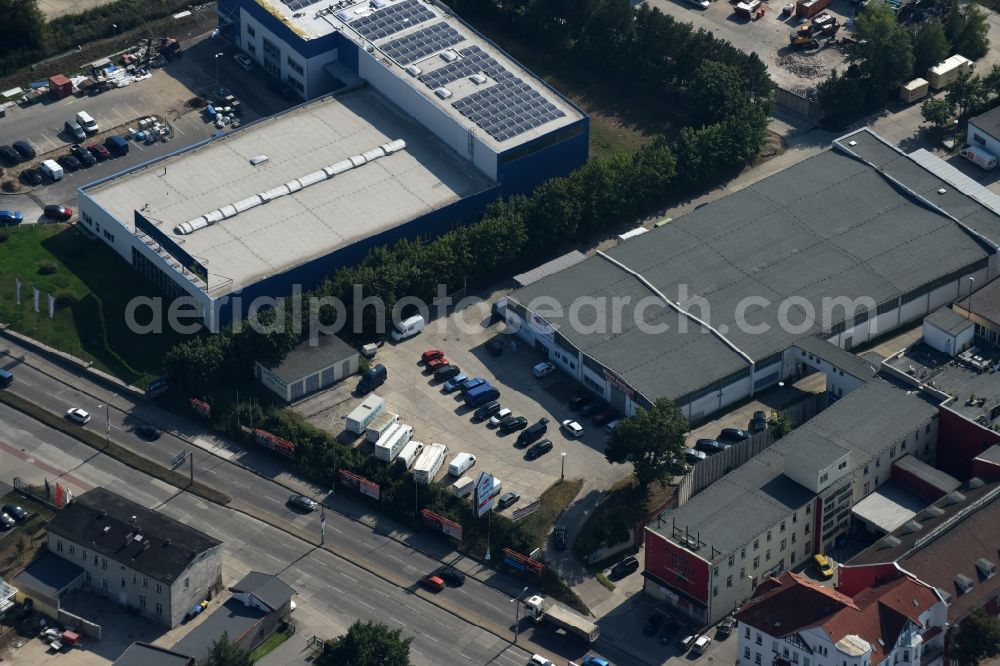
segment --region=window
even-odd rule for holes
[[[869,493],[870,489],[870,482],[865,482],[863,492],[866,496]]]
[[[877,457],[875,463],[876,468],[879,468],[880,466],[880,457]]]
[[[825,483],[828,479],[828,473],[825,473],[820,476],[820,483]]]
[[[87,551],[82,549],[81,550],[82,559],[85,561],[87,560]]]
[[[139,606],[144,609],[146,606],[146,597],[143,595],[139,595]]]
[[[286,75],[286,81],[289,83],[301,93],[304,94],[304,84],[299,80],[291,74]]]
[[[69,545],[68,550],[68,554],[71,555],[75,555],[75,546],[73,545]]]
[[[900,450],[905,452],[906,448],[906,441],[905,440],[901,443]],[[915,439],[919,440],[919,432],[917,432],[916,435]]]
[[[762,645],[762,637],[759,631],[756,635],[755,640],[756,645]]]
[[[145,577],[144,576],[142,582],[142,586],[144,589],[148,589],[149,585],[149,579]]]
[[[811,527],[810,524],[807,523],[805,526],[804,531],[805,534],[809,534],[810,532]]]
[[[769,544],[772,540],[772,535],[771,531],[768,531],[766,536],[766,540]]]
[[[973,140],[977,143],[983,146],[987,145],[986,144],[986,141],[984,137],[979,134],[974,132],[973,135]]]
[[[740,556],[741,560],[745,560],[746,558],[746,548],[743,548],[742,547]]]
[[[750,659],[751,657],[751,652],[748,646],[744,650],[744,658],[746,659]]]
[[[162,592],[162,587],[161,583],[156,583],[155,590],[157,594],[161,594]]]
[[[115,239],[113,234],[104,229],[103,234],[106,240],[111,241],[109,242],[114,243]]]
[[[761,655],[758,651],[758,653],[755,653],[755,664],[759,666],[762,662],[761,661]]]
[[[85,575],[86,583],[89,584],[92,582],[92,575],[90,570],[86,570]]]
[[[106,591],[108,590],[109,586],[109,582],[107,577],[102,577],[102,588]]]
[[[745,627],[745,633],[744,635],[747,640],[749,640],[751,636],[749,627]]]
[[[718,587],[716,586],[717,587],[713,587],[713,597],[717,597],[718,595]]]
[[[765,560],[766,562],[770,561],[771,557],[771,552],[769,548],[765,553]]]
[[[811,504],[810,504],[806,506],[806,515],[810,515],[811,513]]]
[[[787,543],[787,539],[782,539],[780,543],[780,551],[784,551],[786,548]]]
[[[126,585],[126,577],[124,576],[122,576],[120,580],[120,585],[121,587],[125,587]]]
[[[745,578],[746,576],[745,572],[745,568],[741,567],[739,574],[739,577],[741,580]]]
[[[162,615],[163,608],[161,602],[156,602],[155,606],[156,614],[158,615]]]
[[[189,588],[189,578],[185,578],[184,584],[184,588],[187,589]]]
[[[797,535],[794,533],[792,533],[791,538],[791,543],[794,544],[796,543],[797,539]]]
[[[95,554],[93,559],[93,563],[95,567],[98,565],[99,561],[99,559],[97,555]]]
[[[869,473],[869,465],[865,465],[863,468],[863,473],[864,475],[868,475]]]
[[[56,551],[58,552],[62,552],[63,550],[63,545],[61,540],[57,540],[56,547]]]
[[[304,69],[302,65],[296,61],[290,56],[286,56],[286,61],[290,68],[302,76],[304,73]]]
[[[797,512],[792,514],[792,523],[795,524],[797,523]]]
[[[896,452],[895,446],[891,447],[889,453],[890,459],[894,457],[895,455],[895,450]]]
[[[101,558],[101,567],[103,570],[107,570],[107,562],[106,558]]]
[[[931,429],[931,425],[929,423],[925,428],[925,434],[929,434]]]
[[[731,568],[734,566],[735,557],[731,555],[728,560],[728,567]]]
[[[252,37],[256,37],[255,29],[253,26],[248,24],[247,27],[247,34]]]
[[[134,572],[133,571],[132,578],[132,583],[133,585],[137,583],[137,574]]]
[[[753,568],[755,569],[759,568],[759,562],[760,558],[759,556],[755,556],[753,563]]]
[[[753,548],[755,549],[753,550],[758,550],[759,548],[759,539],[755,539]]]
[[[784,521],[783,520],[780,524],[780,532],[785,532],[786,528],[786,522]]]
[[[726,585],[727,589],[732,587],[733,579],[732,575],[728,575],[730,576],[727,576]]]
[[[838,470],[842,470],[846,468],[847,466],[847,462],[846,460],[839,463],[838,468]]]

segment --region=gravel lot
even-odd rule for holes
[[[476,465],[466,474],[474,477],[479,471],[490,471],[503,481],[504,488],[521,494],[520,506],[533,500],[559,478],[561,471],[561,452],[566,451],[565,474],[571,478],[583,478],[600,488],[608,488],[631,473],[629,466],[611,465],[603,458],[605,431],[582,421],[586,433],[579,439],[569,439],[559,431],[559,422],[573,416],[566,404],[575,389],[576,383],[556,373],[538,381],[531,375],[531,368],[539,358],[522,344],[511,345],[511,338],[505,336],[503,354],[495,357],[485,349],[485,342],[501,333],[502,323],[492,324],[470,308],[463,317],[469,322],[463,326],[456,325],[459,314],[430,323],[420,335],[398,344],[387,342],[374,359],[388,367],[388,381],[375,393],[386,399],[386,408],[414,428],[414,439],[425,443],[438,442],[449,446],[448,461],[462,450],[477,456]],[[517,434],[503,435],[484,424],[472,423],[472,411],[466,408],[457,393],[448,396],[419,362],[422,351],[437,347],[467,375],[484,377],[501,391],[500,403],[533,423],[543,416],[551,420],[545,438],[553,440],[554,450],[534,461],[524,460],[525,450],[513,447]],[[343,419],[361,400],[350,394],[356,382],[351,380],[299,403],[293,408],[314,424],[339,436],[343,431]],[[439,483],[454,483],[444,466],[438,476]]]

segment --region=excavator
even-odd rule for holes
[[[819,48],[821,38],[832,39],[842,26],[836,19],[828,14],[824,14],[810,22],[801,25],[790,34],[790,45],[795,48],[803,49],[808,48]]]

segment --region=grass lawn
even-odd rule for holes
[[[140,296],[161,297],[156,287],[140,276],[115,252],[101,241],[89,238],[72,225],[60,224],[28,225],[0,232],[0,279],[0,320],[18,331],[56,348],[86,360],[126,381],[142,386],[161,374],[164,353],[181,338],[173,333],[139,335],[131,332],[125,322],[126,305],[133,298]],[[57,298],[55,318],[49,320],[47,308],[47,293]],[[32,302],[32,286],[41,290],[39,314],[34,312]],[[15,277],[22,282],[20,306],[15,300]]]
[[[580,491],[583,485],[583,481],[579,479],[568,479],[556,483],[543,493],[540,498],[541,502],[540,507],[536,512],[519,521],[519,525],[524,532],[532,538],[532,542],[539,545],[544,544],[548,534],[558,518]]]
[[[289,638],[289,634],[285,632],[276,631],[250,653],[250,661],[257,662],[284,642]]]
[[[33,560],[46,541],[45,527],[55,512],[46,505],[27,498],[19,493],[11,492],[0,498],[0,504],[18,504],[32,515],[27,521],[2,534],[0,541],[0,577],[8,581]]]
[[[620,530],[631,531],[635,523],[666,502],[676,493],[676,487],[657,484],[653,485],[645,497],[641,494],[631,477],[615,485],[597,508],[589,517],[573,545],[574,550],[583,562],[587,562],[587,555],[600,547],[611,544],[605,542],[608,534]],[[600,570],[604,563],[598,561],[591,566],[591,570]],[[621,539],[611,539],[611,543],[620,543]],[[619,559],[624,555],[617,555],[614,559]]]

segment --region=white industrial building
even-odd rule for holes
[[[995,157],[1000,158],[1000,107],[997,107],[968,121],[966,144],[983,149]]]
[[[285,401],[292,402],[310,394],[333,385],[348,377],[357,373],[359,368],[359,354],[355,349],[334,335],[322,335],[314,341],[310,339],[302,342],[294,349],[275,367],[271,367],[259,361],[255,362],[254,373],[261,383]]]

